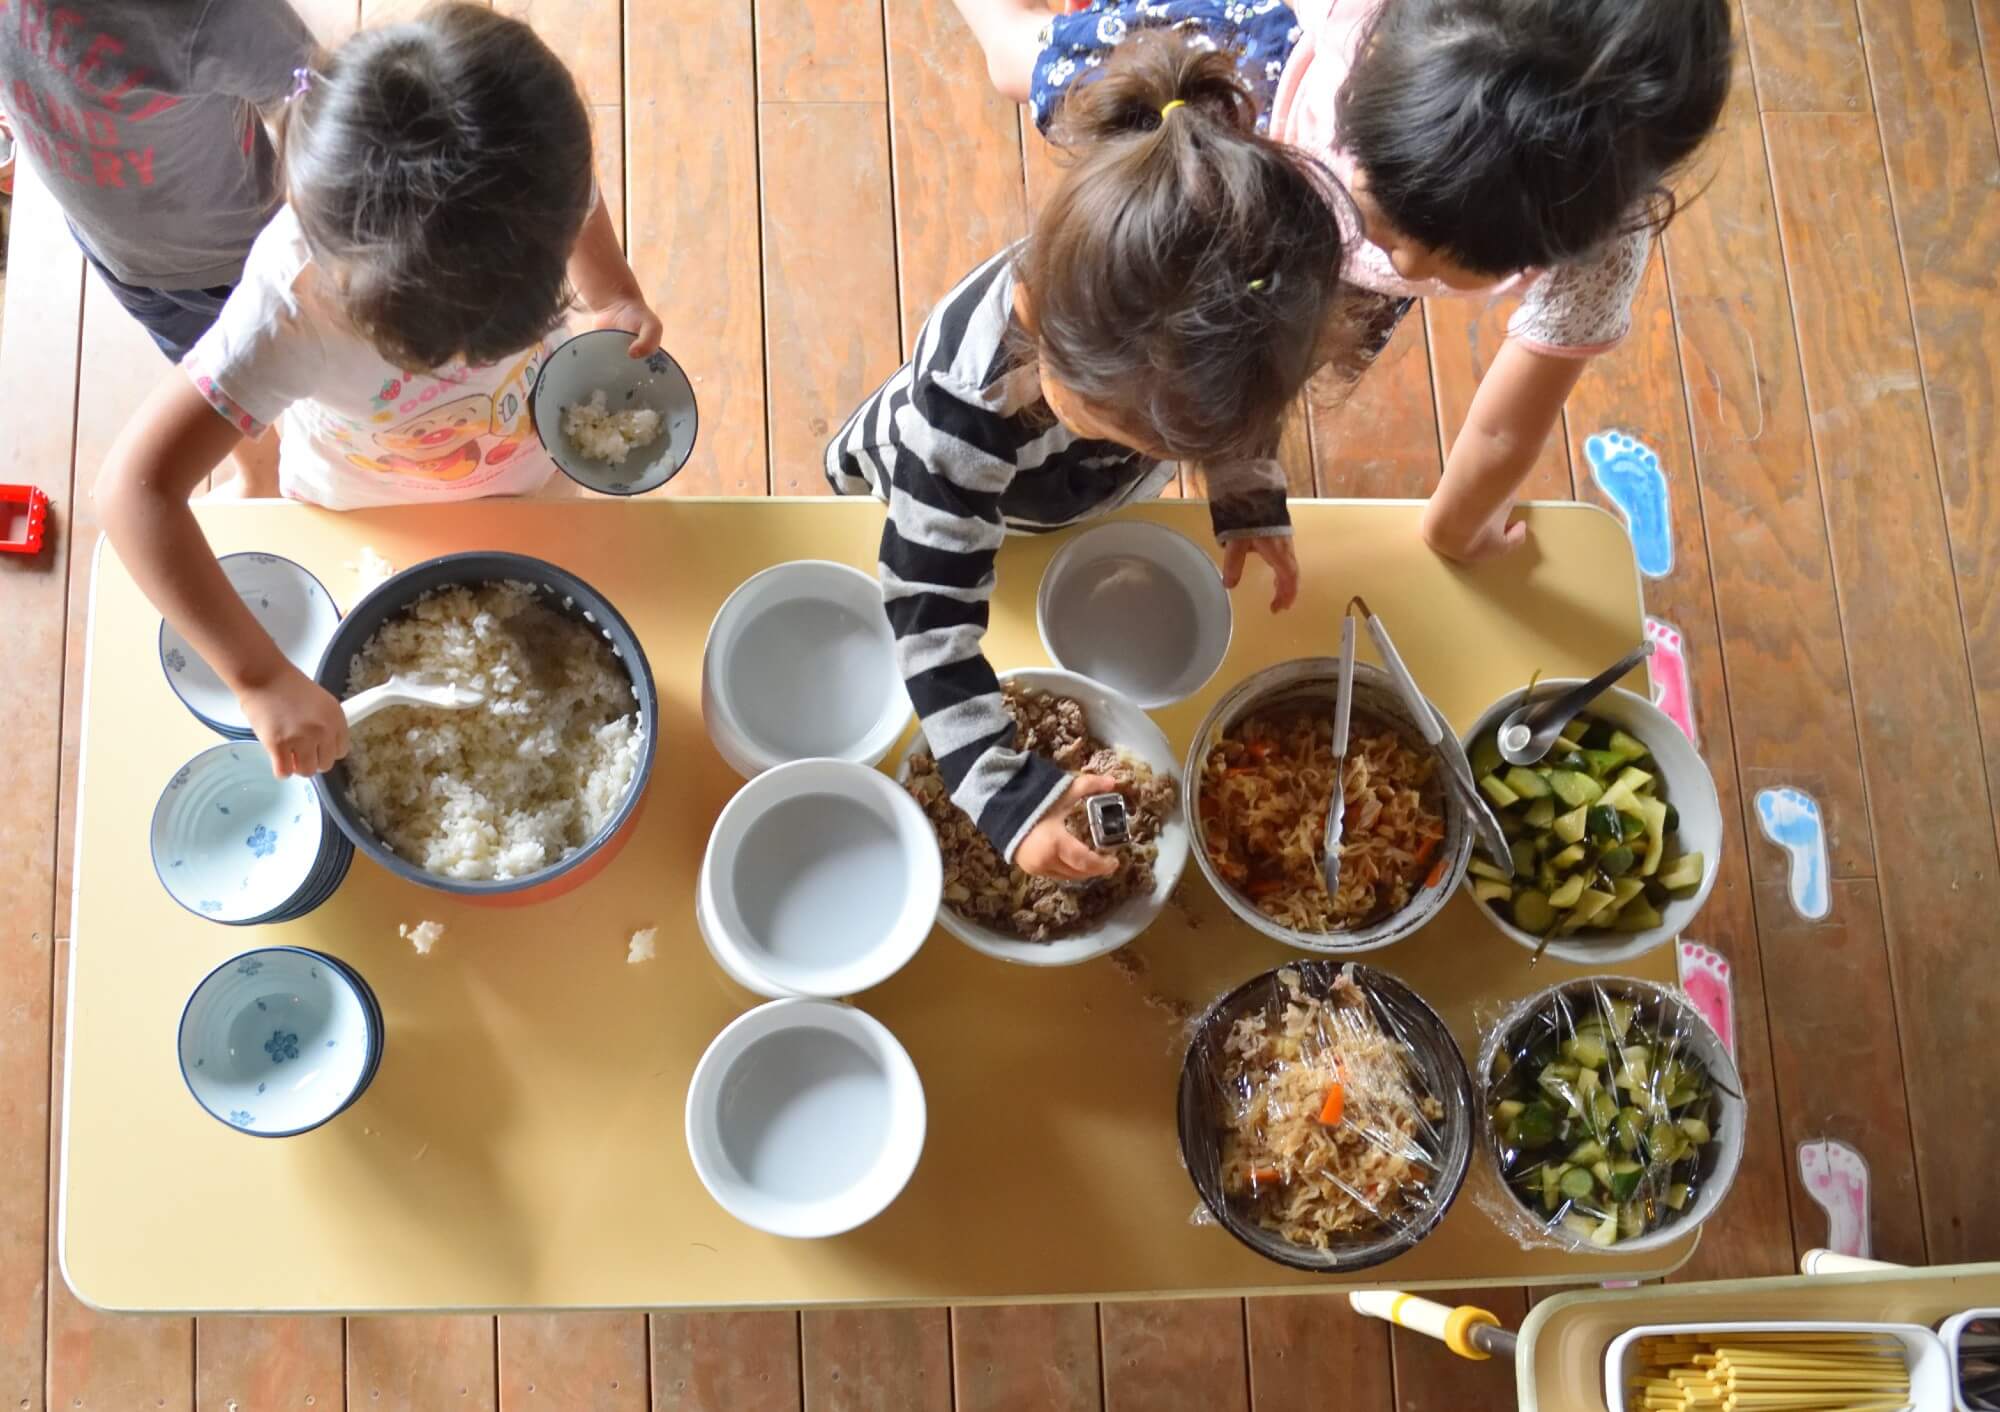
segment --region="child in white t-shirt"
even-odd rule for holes
[[[285,497],[334,509],[532,493],[553,472],[526,407],[536,374],[574,294],[589,309],[591,325],[632,331],[635,358],[656,349],[661,327],[622,256],[593,182],[589,117],[568,70],[526,25],[474,4],[443,4],[406,23],[362,32],[300,74],[279,128],[288,203],[261,234],[219,319],[124,429],[102,473],[98,497],[107,533],[142,588],[232,688],[279,773],[319,773],[347,751],[340,704],[287,660],[233,593],[188,506],[188,498],[240,440],[281,422],[280,488]]]

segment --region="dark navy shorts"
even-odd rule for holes
[[[111,273],[78,241],[86,259],[124,309],[142,325],[169,360],[177,364],[215,321],[234,286],[223,285],[204,289],[164,290],[126,284]]]

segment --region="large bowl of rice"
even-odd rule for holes
[[[469,709],[392,707],[355,727],[349,756],[314,780],[323,804],[358,849],[399,877],[455,895],[514,903],[540,900],[578,885],[608,863],[635,819],[657,748],[657,695],[647,660],[631,627],[594,588],[556,565],[518,553],[480,552],[446,556],[415,565],[385,581],[347,615],[326,649],[316,674],[319,684],[343,700],[396,675],[416,675],[470,686],[485,698]]]

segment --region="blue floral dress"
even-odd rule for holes
[[[1301,26],[1285,0],[1106,0],[1086,10],[1055,17],[1043,32],[1043,46],[1031,76],[1030,105],[1038,128],[1047,133],[1065,91],[1093,78],[1127,35],[1146,29],[1166,29],[1183,35],[1191,46],[1233,53],[1258,107],[1257,130],[1263,132],[1284,65],[1301,36]]]

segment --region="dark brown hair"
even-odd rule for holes
[[[1034,353],[1055,381],[1128,427],[1148,429],[1175,458],[1212,464],[1274,455],[1280,420],[1317,365],[1358,362],[1358,339],[1344,314],[1343,234],[1334,203],[1347,199],[1331,176],[1305,155],[1255,132],[1256,107],[1229,54],[1191,48],[1171,32],[1155,31],[1125,43],[1097,77],[1068,93],[1055,132],[1067,170],[1037,218],[1017,265],[1032,308]]]
[[[1695,152],[1718,123],[1732,75],[1729,0],[1385,0],[1363,39],[1337,100],[1338,130],[1389,223],[1471,271],[1494,275],[1576,259],[1623,232],[1664,229],[1677,207],[1667,181]]]
[[[433,5],[412,21],[363,31],[315,63],[301,93],[287,106],[280,128],[288,195],[308,244],[339,281],[345,313],[385,358],[410,371],[429,370],[456,358],[491,363],[526,348],[556,325],[571,298],[565,266],[592,205],[592,142],[587,111],[568,70],[527,25],[471,3]]]

